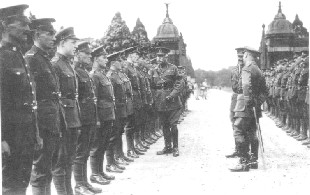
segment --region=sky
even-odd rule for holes
[[[123,19],[132,32],[138,17],[144,25],[150,40],[156,35],[157,29],[162,23],[165,17],[166,11],[165,3],[169,3],[169,14],[174,24],[182,34],[187,47],[187,54],[191,59],[194,69],[212,70],[216,71],[230,66],[234,66],[237,62],[237,57],[235,48],[243,46],[249,46],[258,50],[262,34],[262,24],[266,25],[265,31],[273,20],[278,11],[279,0],[182,0],[90,0],[86,1],[70,0],[0,0],[0,8],[20,4],[28,4],[29,8],[25,11],[27,16],[30,12],[38,18],[56,18],[54,26],[57,31],[61,26],[68,27],[72,26],[75,30],[75,34],[80,38],[92,37],[96,39],[103,37],[116,12],[120,12]],[[282,12],[286,15],[286,19],[293,22],[297,13],[308,30],[310,25],[310,9],[308,0],[282,0]]]

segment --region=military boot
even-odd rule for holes
[[[309,138],[303,142],[302,145],[310,145],[310,138]]]
[[[301,122],[301,124],[302,128],[300,134],[301,135],[297,138],[296,139],[296,140],[301,141],[306,140],[308,138],[307,135],[307,128],[305,123],[302,119]]]
[[[71,186],[72,171],[72,166],[68,166],[66,170],[65,183],[66,188],[67,192],[68,195],[74,195],[73,193],[72,184]]]
[[[103,164],[103,162],[98,159],[97,159],[93,157],[92,156],[90,162],[92,173],[90,177],[90,181],[93,183],[96,183],[102,185],[106,185],[110,183],[109,181],[104,178],[103,179],[100,171],[100,166],[104,166],[99,164]],[[99,156],[98,158],[100,158]]]
[[[173,144],[173,156],[175,157],[179,156],[178,143],[178,131],[177,126],[172,126],[171,131],[172,140]]]
[[[249,170],[249,168],[248,159],[244,157],[241,157],[239,160],[238,164],[235,167],[231,168],[230,169],[231,172],[248,172]]]
[[[128,150],[127,152],[127,156],[133,158],[139,158],[139,157],[135,152],[133,148],[132,150]]]
[[[53,176],[53,182],[55,186],[57,194],[60,195],[67,195],[67,193],[68,195],[66,186],[65,181],[65,175],[61,176]]]
[[[88,181],[87,176],[87,160],[83,165],[83,178],[85,186],[92,192],[96,194],[101,193],[102,191],[102,189],[100,188],[95,187],[91,185]]]
[[[235,151],[231,154],[225,155],[226,158],[234,158],[239,157],[239,154],[237,150],[235,148]]]
[[[92,192],[87,188],[88,187],[82,184],[77,184],[75,187],[75,195],[94,195],[96,194]]]
[[[50,184],[46,186],[32,186],[32,195],[51,195],[51,188]]]

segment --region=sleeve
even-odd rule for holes
[[[93,74],[91,77],[93,82],[94,88],[95,97],[98,99],[98,95],[99,83],[99,79],[97,75]]]
[[[175,80],[172,92],[170,94],[171,97],[175,97],[179,95],[182,89],[182,76],[178,74],[177,68],[175,66],[174,68],[175,76]]]
[[[242,70],[242,87],[245,103],[248,104],[250,100],[252,100],[253,96],[252,98],[252,88],[251,90],[252,86],[251,79],[251,74],[250,70],[245,67]]]

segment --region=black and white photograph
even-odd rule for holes
[[[310,194],[310,165],[309,46],[310,6],[306,0],[138,0],[91,0],[87,1],[69,0],[0,0],[0,47],[1,173],[1,194],[6,195],[181,195],[301,195]]]

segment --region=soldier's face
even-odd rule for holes
[[[74,56],[74,55],[76,48],[76,40],[70,39],[66,39],[68,40],[64,40],[61,44],[61,48],[63,51],[62,53],[67,56]]]
[[[97,58],[97,62],[100,68],[106,68],[106,65],[108,61],[106,57],[102,55]]]
[[[164,64],[162,63],[166,62],[166,57],[164,56],[157,56],[157,63],[160,64]]]
[[[37,41],[42,48],[47,50],[53,48],[54,46],[54,39],[55,41],[54,34],[56,33],[52,32],[40,31],[41,32],[37,32],[36,35],[37,36],[35,41]]]
[[[84,64],[92,66],[91,65],[91,54],[89,53],[83,52],[79,52],[78,55],[79,61]]]
[[[7,32],[8,32],[10,36],[19,41],[27,41],[27,34],[25,33],[29,32],[29,27],[27,22],[17,20],[12,23],[9,24],[5,27]]]

